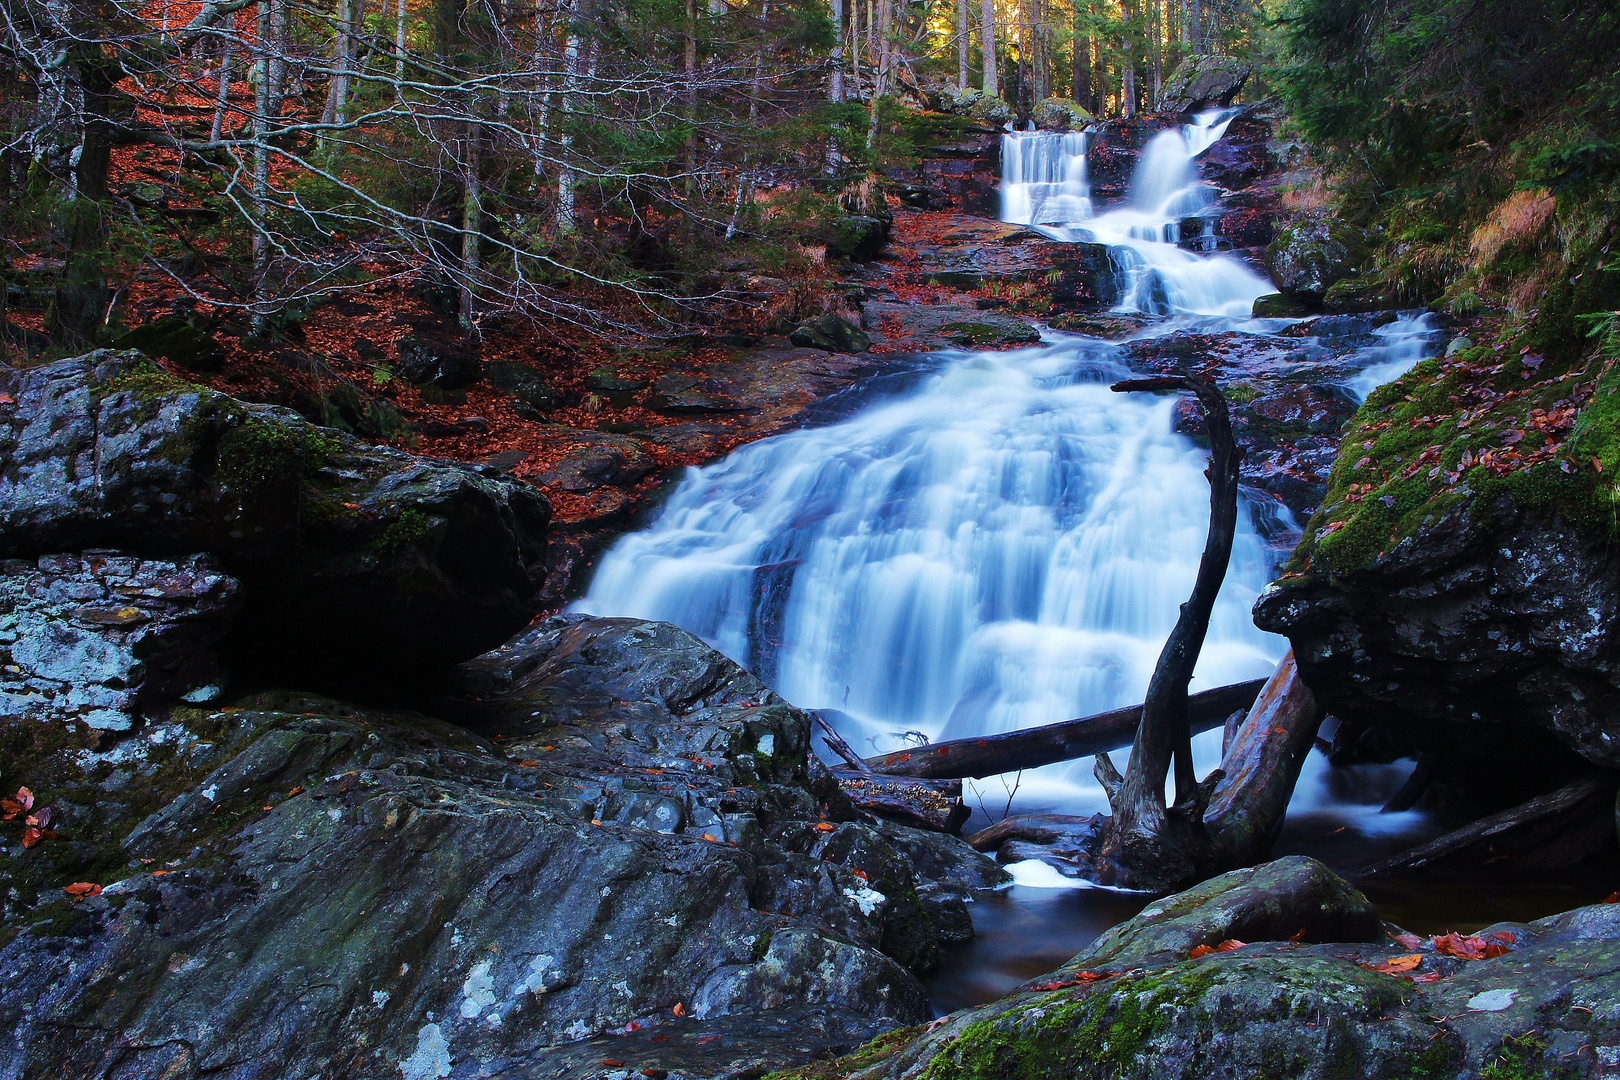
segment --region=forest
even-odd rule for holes
[[[1620,7],[1567,0],[139,0],[0,0],[0,1080],[79,1075],[114,1080],[964,1080],[1290,1078],[1550,1080],[1620,1076],[1620,251]]]

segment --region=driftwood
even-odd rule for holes
[[[1109,800],[1114,815],[1104,830],[1091,873],[1100,882],[1143,888],[1179,888],[1206,875],[1215,856],[1203,818],[1220,771],[1199,783],[1192,762],[1188,685],[1200,654],[1214,604],[1229,563],[1237,522],[1238,472],[1242,454],[1234,440],[1226,401],[1212,380],[1186,376],[1125,380],[1110,387],[1117,392],[1184,390],[1195,395],[1211,449],[1207,475],[1210,486],[1210,516],[1207,536],[1193,589],[1163,647],[1148,688],[1126,772],[1122,778],[1106,753],[1097,755],[1095,773]],[[1165,784],[1174,769],[1174,800],[1166,808]]]
[[[874,771],[871,767],[837,731],[828,718],[828,714],[841,715],[835,710],[811,710],[811,715],[821,732],[823,739],[832,750],[858,772],[869,773]]]
[[[1284,821],[1288,805],[1304,761],[1313,747],[1321,716],[1313,694],[1301,680],[1291,649],[1284,657],[1233,736],[1203,818],[1212,843],[1215,865],[1222,869],[1246,865],[1267,857]]]
[[[972,812],[961,799],[962,781],[887,776],[834,767],[831,771],[845,795],[861,810],[916,827],[954,834],[958,833]]]
[[[1439,755],[1433,753],[1425,752],[1420,754],[1412,772],[1407,779],[1381,809],[1381,813],[1396,813],[1411,810],[1432,784],[1440,759]]]
[[[1401,854],[1362,869],[1356,877],[1415,870],[1468,855],[1476,849],[1482,857],[1500,857],[1508,846],[1521,856],[1523,865],[1551,869],[1575,864],[1608,842],[1613,826],[1608,811],[1620,778],[1611,772],[1586,776],[1550,793],[1536,797],[1516,807],[1486,817]]]
[[[873,771],[889,775],[938,778],[986,777],[1094,755],[1131,744],[1142,714],[1142,705],[1131,705],[1092,716],[995,735],[952,740],[864,759]],[[1191,696],[1188,700],[1190,726],[1193,734],[1220,726],[1232,711],[1248,709],[1267,680],[1257,680],[1220,687]]]

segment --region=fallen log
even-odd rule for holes
[[[1486,817],[1401,854],[1363,868],[1354,876],[1361,877],[1420,869],[1463,855],[1473,848],[1482,848],[1486,858],[1503,854],[1495,849],[1511,841],[1516,850],[1524,853],[1524,864],[1552,868],[1573,864],[1609,840],[1608,808],[1620,779],[1613,773],[1598,773],[1581,778],[1561,788],[1504,811]],[[1599,822],[1599,829],[1583,828],[1590,820]]]
[[[823,739],[832,750],[858,772],[869,773],[874,771],[837,731],[832,721],[837,717],[845,715],[837,710],[822,709],[809,711],[819,729]]]
[[[1133,705],[1088,717],[995,735],[952,740],[864,759],[877,774],[925,778],[985,777],[1094,755],[1129,745],[1134,739],[1143,706]],[[1188,709],[1193,734],[1220,727],[1234,710],[1249,709],[1267,680],[1258,679],[1216,688],[1188,697]]]
[[[1204,824],[1212,839],[1219,867],[1250,865],[1266,858],[1282,826],[1301,768],[1313,745],[1322,715],[1312,692],[1301,680],[1291,649],[1284,657],[1232,737],[1204,815]]]
[[[961,781],[888,776],[834,767],[830,770],[844,793],[861,810],[916,827],[953,834],[957,834],[972,812],[961,799],[962,788]]]

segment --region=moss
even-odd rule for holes
[[[1580,1067],[1570,1063],[1547,1060],[1548,1044],[1536,1032],[1532,1031],[1518,1037],[1507,1037],[1502,1040],[1493,1058],[1486,1063],[1480,1073],[1481,1080],[1573,1080],[1584,1072]]]
[[[154,403],[161,398],[180,393],[195,393],[208,392],[205,388],[176,377],[149,362],[143,360],[109,382],[104,389],[106,393],[129,392],[142,404]]]
[[[417,508],[408,508],[393,522],[388,525],[384,531],[373,543],[373,550],[384,559],[389,559],[406,548],[418,544],[427,537],[431,528],[432,520],[427,514]]]
[[[917,1038],[923,1032],[921,1027],[914,1026],[896,1029],[878,1036],[844,1056],[830,1061],[816,1062],[792,1069],[770,1072],[762,1080],[837,1080],[872,1067],[889,1058]]]
[[[1593,380],[1582,365],[1546,363],[1529,370],[1518,355],[1493,367],[1494,350],[1482,344],[1444,361],[1426,359],[1401,379],[1375,390],[1350,422],[1328,481],[1328,490],[1287,570],[1338,573],[1361,570],[1394,546],[1467,509],[1477,527],[1489,527],[1501,512],[1518,508],[1620,536],[1614,478],[1620,475],[1620,371],[1607,370]],[[1481,453],[1502,446],[1507,431],[1523,432],[1513,448],[1521,454],[1546,448],[1548,437],[1525,422],[1534,408],[1550,412],[1580,399],[1590,387],[1572,428],[1553,458],[1497,475],[1479,463]],[[1475,391],[1480,378],[1490,378],[1498,389],[1483,399]]]
[[[334,450],[334,444],[312,428],[303,431],[291,425],[262,419],[249,415],[225,434],[219,444],[216,476],[228,487],[249,491],[296,480],[305,472],[323,466]]]

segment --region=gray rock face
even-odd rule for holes
[[[835,315],[829,314],[795,328],[789,336],[790,342],[796,346],[819,349],[830,352],[857,353],[866,351],[871,345],[871,337],[847,321]]]
[[[240,603],[240,587],[206,554],[179,560],[145,559],[113,551],[88,551],[80,555],[43,556],[35,562],[0,560],[0,715],[31,721],[79,721],[98,729],[129,729],[138,711],[187,696],[204,702],[219,694],[221,676],[212,646],[224,636]]]
[[[1178,67],[1165,84],[1157,106],[1159,111],[1182,113],[1229,105],[1253,73],[1251,66],[1235,59],[1210,54],[1188,58]]]
[[[1515,768],[1524,769],[1566,747],[1598,765],[1620,768],[1620,631],[1611,615],[1620,599],[1620,573],[1603,538],[1562,520],[1548,522],[1504,502],[1494,507],[1460,507],[1359,571],[1288,578],[1268,588],[1254,605],[1257,626],[1290,637],[1302,675],[1328,711],[1345,720],[1391,731],[1409,747],[1499,757],[1502,747],[1512,745]]]
[[[659,624],[565,617],[532,629],[508,647],[468,665],[469,710],[503,733],[495,742],[414,714],[365,712],[322,698],[265,694],[222,712],[183,708],[105,753],[68,749],[7,766],[57,811],[58,835],[0,862],[0,898],[17,933],[0,946],[0,1025],[13,1034],[0,1054],[0,1078],[87,1074],[245,1080],[315,1076],[354,1078],[532,1077],[575,1052],[548,1048],[607,1036],[656,1050],[647,1033],[705,1052],[719,1073],[772,1044],[774,1065],[847,1048],[881,1031],[929,1016],[917,976],[952,932],[943,899],[1000,874],[982,855],[850,819],[808,785],[808,718],[683,631]],[[63,904],[62,885],[83,879],[107,886],[99,897]],[[919,844],[936,855],[916,872],[904,854]],[[601,1043],[594,1063],[620,1054]]]
[[[287,409],[253,405],[169,378],[136,354],[100,353],[0,375],[0,556],[25,556],[109,546],[161,558],[209,550],[246,586],[240,628],[246,661],[260,656],[340,674],[364,668],[380,678],[418,678],[492,646],[532,617],[531,600],[542,582],[549,506],[538,492],[495,470],[428,460],[315,427]]]
[[[1106,1076],[1136,1080],[1239,1080],[1272,1075],[1308,1080],[1353,1076],[1382,1080],[1413,1077],[1607,1076],[1620,1052],[1620,905],[1596,905],[1528,924],[1501,924],[1481,930],[1477,946],[1495,945],[1493,959],[1464,960],[1441,952],[1434,940],[1383,932],[1365,899],[1319,864],[1298,857],[1216,879],[1152,906],[1103,937],[1086,953],[995,1003],[957,1013],[919,1034],[903,1034],[846,1059],[848,1067],[818,1066],[815,1077],[858,1076],[866,1080],[999,1080],[1006,1077]],[[1317,934],[1348,933],[1345,941],[1329,942]],[[1306,932],[1290,941],[1292,925]]]
[[[1284,297],[1319,306],[1333,284],[1357,274],[1365,252],[1365,239],[1357,229],[1337,219],[1321,214],[1313,214],[1299,219],[1281,228],[1266,250],[1266,270]]]

